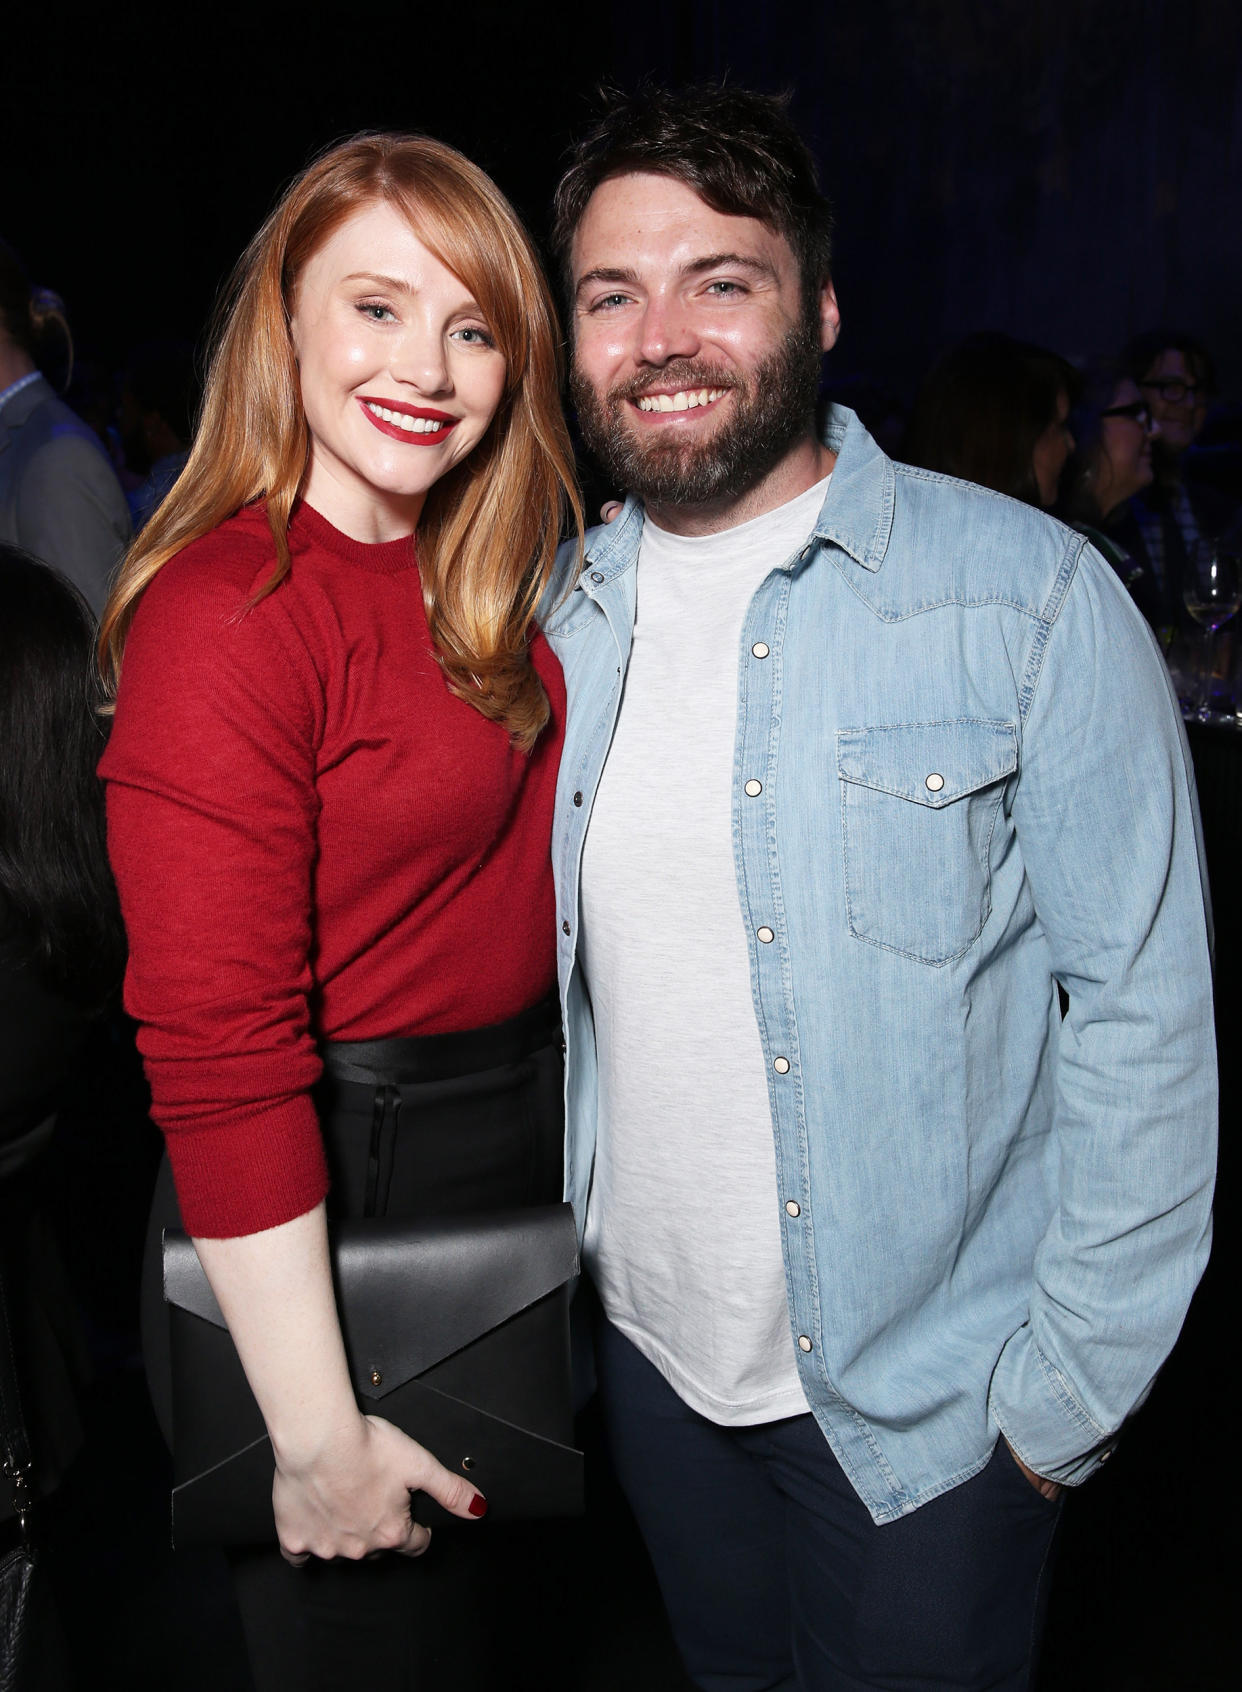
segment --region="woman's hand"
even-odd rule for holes
[[[296,1567],[305,1563],[309,1555],[358,1559],[390,1550],[414,1558],[426,1550],[432,1530],[411,1520],[410,1493],[425,1491],[447,1510],[462,1517],[478,1517],[486,1512],[486,1501],[468,1481],[444,1468],[428,1451],[391,1424],[377,1417],[361,1416],[312,1461],[278,1460],[272,1498],[282,1555]]]
[[[471,1482],[443,1468],[430,1453],[388,1422],[360,1414],[350,1380],[333,1294],[323,1206],[257,1234],[224,1240],[195,1238],[198,1254],[227,1323],[269,1433],[277,1462],[272,1501],[283,1555],[297,1565],[310,1556],[359,1558],[389,1550],[416,1556],[426,1549],[430,1530],[411,1521],[410,1492],[423,1490],[456,1516],[482,1516],[487,1505]]]

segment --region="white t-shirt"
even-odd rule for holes
[[[825,498],[827,478],[788,504],[718,535],[686,538],[661,531],[647,518],[637,564],[637,616],[621,711],[587,831],[582,868],[581,959],[593,1006],[600,1070],[598,1141],[584,1252],[608,1316],[693,1408],[721,1425],[745,1425],[806,1412],[787,1313],[767,1079],[755,1014],[731,837],[740,631],[750,602],[761,581],[806,541]]]

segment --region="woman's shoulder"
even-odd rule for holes
[[[298,679],[294,695],[312,697],[317,691],[314,659],[293,603],[298,591],[292,573],[270,593],[262,594],[276,567],[276,551],[263,506],[246,508],[180,550],[161,567],[141,595],[126,642],[121,685],[122,700],[140,685],[162,689],[172,681],[185,688],[199,678],[212,693],[227,688],[229,677],[250,677],[247,686],[262,684],[287,693],[289,680]]]
[[[156,604],[166,614],[180,607],[190,612],[197,606],[217,607],[222,603],[245,604],[270,577],[276,565],[275,545],[263,505],[245,507],[216,527],[192,541],[167,561],[145,589],[139,611]]]

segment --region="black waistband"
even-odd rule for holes
[[[461,1032],[412,1037],[395,1037],[355,1042],[325,1042],[319,1047],[325,1073],[339,1080],[375,1085],[400,1085],[451,1079],[517,1062],[539,1049],[561,1041],[561,1022],[558,995],[553,991],[544,1000],[504,1022]]]

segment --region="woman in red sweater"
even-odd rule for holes
[[[410,1636],[423,1569],[382,1552],[420,1555],[429,1531],[410,1520],[410,1490],[421,1490],[465,1520],[485,1513],[483,1495],[388,1423],[359,1414],[349,1380],[328,1268],[325,1214],[419,1215],[555,1201],[561,1197],[560,1049],[549,838],[565,698],[558,666],[532,621],[567,510],[581,526],[560,405],[553,309],[528,238],[494,184],[456,151],[424,138],[373,135],[333,148],[288,190],[241,260],[218,330],[200,425],[185,471],[128,556],[103,618],[100,643],[117,683],[115,725],[101,771],[108,785],[109,844],[131,947],[126,987],[175,1184],[156,1192],[155,1225],[182,1218],[196,1245],[272,1437],[279,1551],[233,1558],[258,1688],[423,1685],[410,1666],[430,1648]],[[152,1311],[153,1389],[161,1400],[160,1333]],[[447,1684],[469,1682],[460,1660]]]

